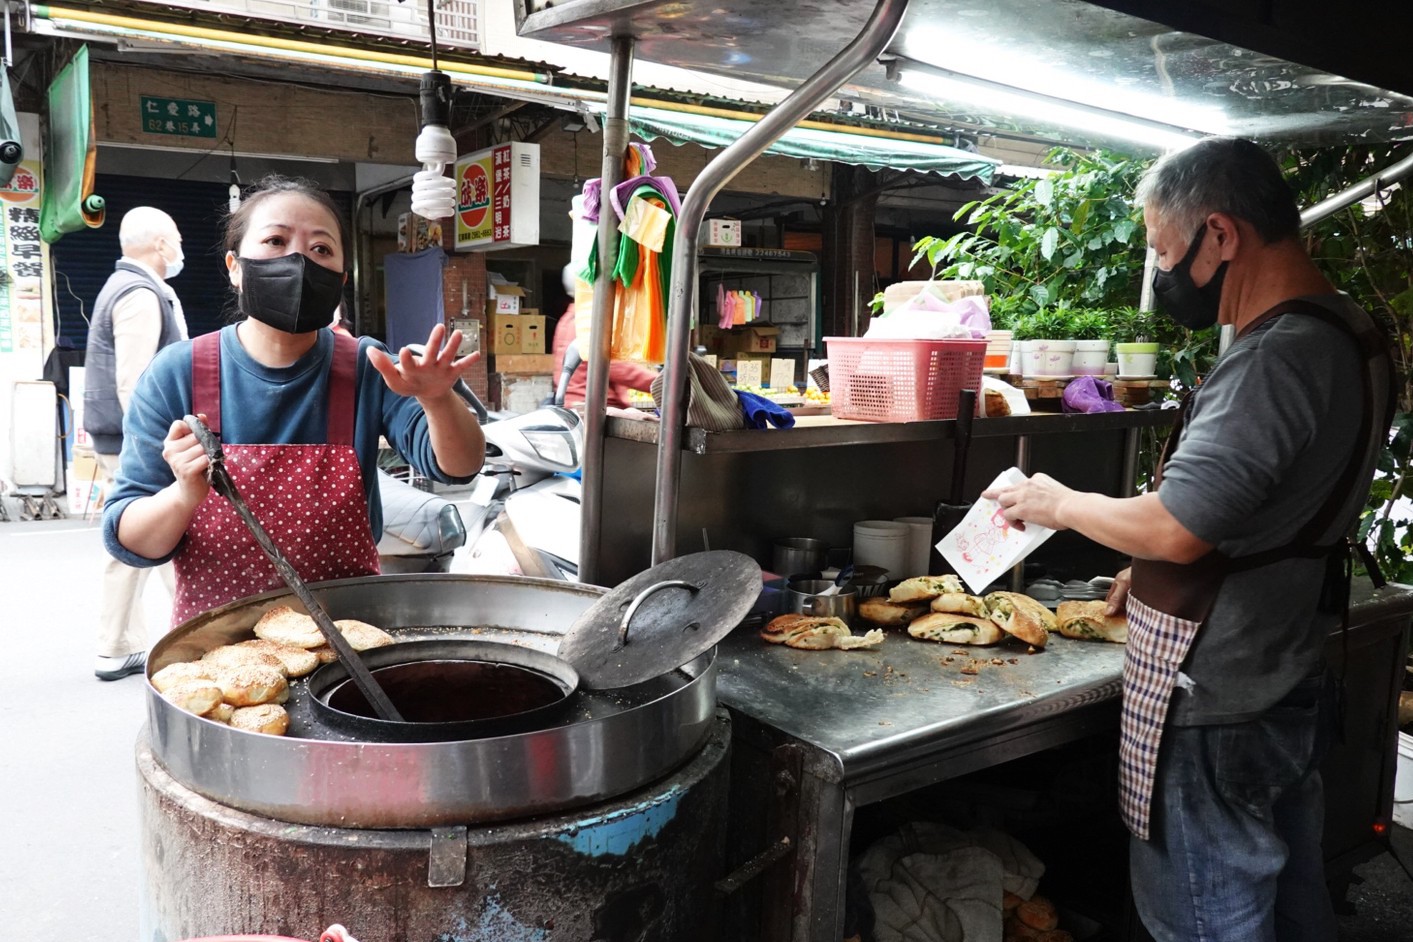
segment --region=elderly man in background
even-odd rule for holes
[[[180,274],[184,263],[180,232],[170,215],[156,208],[142,206],[125,213],[118,230],[122,257],[97,297],[90,322],[85,359],[84,427],[91,440],[106,490],[111,487],[122,445],[122,423],[136,382],[158,350],[188,336],[180,300],[166,282]],[[146,660],[147,628],[142,599],[149,570],[130,567],[108,556],[104,568],[95,675],[101,680],[115,680],[142,670]],[[170,565],[159,568],[170,591],[175,583]]]

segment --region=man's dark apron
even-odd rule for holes
[[[1228,574],[1254,569],[1288,558],[1324,558],[1328,562],[1321,611],[1344,612],[1348,589],[1348,543],[1336,521],[1354,488],[1366,487],[1388,431],[1397,397],[1384,337],[1369,318],[1356,319],[1342,307],[1339,313],[1316,303],[1297,299],[1278,304],[1247,327],[1242,336],[1274,317],[1289,313],[1307,314],[1336,325],[1355,336],[1363,357],[1364,426],[1360,445],[1323,504],[1287,545],[1235,559],[1214,550],[1190,565],[1134,558],[1127,606],[1128,634],[1123,672],[1123,702],[1120,745],[1120,813],[1129,830],[1139,839],[1148,840],[1153,786],[1162,732],[1177,675]],[[1196,389],[1184,398],[1181,411],[1163,449],[1153,485],[1157,490],[1164,465],[1178,442]]]

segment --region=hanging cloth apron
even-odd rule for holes
[[[1140,839],[1148,840],[1154,780],[1162,734],[1177,675],[1228,574],[1250,570],[1295,557],[1327,559],[1327,572],[1319,610],[1332,613],[1346,611],[1348,594],[1348,543],[1337,532],[1332,543],[1329,534],[1354,488],[1367,483],[1387,435],[1397,396],[1384,337],[1366,316],[1361,324],[1312,301],[1292,300],[1277,305],[1249,325],[1243,336],[1275,316],[1290,313],[1311,314],[1354,335],[1363,357],[1364,424],[1360,443],[1327,499],[1287,545],[1234,559],[1215,550],[1190,565],[1134,558],[1127,604],[1128,634],[1124,660],[1120,747],[1120,813],[1129,831]],[[1188,393],[1160,456],[1153,489],[1161,483],[1162,469],[1179,440],[1196,388]]]
[[[353,447],[355,390],[358,340],[336,334],[328,382],[326,445],[223,444],[225,466],[243,500],[305,582],[378,574],[380,570],[357,453]],[[174,561],[177,579],[172,626],[228,602],[282,586],[283,581],[229,501],[212,491],[199,505]],[[192,412],[207,415],[207,424],[216,435],[221,434],[220,332],[211,332],[193,340]]]

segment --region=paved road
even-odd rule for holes
[[[0,942],[126,942],[137,939],[139,879],[137,797],[134,744],[145,718],[142,676],[105,684],[92,677],[98,577],[103,558],[96,523],[61,521],[0,523],[0,591],[5,609],[0,621],[7,646],[0,667],[0,736],[4,736],[0,780]],[[1413,884],[1388,854],[1358,868],[1366,882],[1351,892],[1358,914],[1341,918],[1340,942],[1393,942],[1406,939],[1413,922]],[[151,579],[145,600],[155,626],[165,626],[170,602],[159,580]],[[1399,831],[1405,859],[1413,866],[1413,833]]]

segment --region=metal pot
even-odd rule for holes
[[[820,594],[834,585],[833,580],[789,580],[786,593],[788,612],[825,617],[837,617],[851,625],[855,616],[858,594],[853,585],[847,586],[836,593],[827,595]]]

